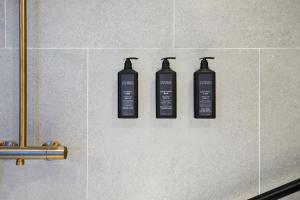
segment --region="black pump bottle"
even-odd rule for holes
[[[215,72],[209,69],[207,59],[214,59],[214,57],[203,57],[201,62],[201,66],[199,70],[197,70],[194,74],[194,117],[197,118],[216,118],[216,76]]]
[[[167,58],[163,58],[162,69],[157,72],[156,73],[156,118],[176,118],[177,116],[177,96],[176,92],[177,88],[176,83],[176,72],[174,71],[170,68],[170,64],[168,59],[177,59],[174,57],[165,57]]]
[[[124,69],[119,72],[118,73],[118,118],[138,118],[138,74],[134,69],[133,71],[132,66],[131,59],[139,59],[134,57],[129,57],[128,59],[127,57],[124,65]]]

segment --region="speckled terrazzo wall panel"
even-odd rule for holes
[[[221,1],[199,0],[183,0],[185,1],[176,0],[176,47],[185,47],[223,48],[260,47],[300,47],[300,41],[299,37],[300,33],[300,5],[299,0],[288,0],[284,1],[276,0],[237,0]]]
[[[29,50],[29,57],[28,66],[30,66],[28,80],[29,85],[28,96],[28,144],[37,146],[49,140],[58,140],[69,147],[69,155],[67,161],[27,161],[25,166],[20,168],[15,165],[15,161],[0,161],[0,168],[1,170],[0,191],[2,198],[9,199],[15,199],[20,198],[28,200],[33,199],[47,199],[50,197],[60,199],[62,196],[68,199],[83,199],[86,195],[86,160],[87,156],[86,151],[86,135],[87,127],[86,120],[87,116],[86,103],[87,99],[86,78],[86,51],[78,50]],[[1,138],[17,141],[18,131],[18,53],[14,50],[0,50],[1,82],[1,102],[0,106],[1,110]],[[14,188],[13,192],[10,188]]]
[[[94,50],[90,52],[89,79],[89,138],[93,138],[89,143],[89,199],[96,200],[100,196],[104,199],[209,199],[245,199],[256,194],[258,179],[258,151],[257,147],[258,135],[258,123],[257,119],[258,109],[258,64],[258,55],[256,50],[208,50],[143,50]],[[218,92],[217,99],[218,116],[216,120],[200,120],[193,119],[192,88],[192,73],[185,73],[199,69],[199,63],[197,56],[215,55],[218,59],[211,63],[219,73],[217,88]],[[140,115],[138,120],[121,120],[117,118],[117,97],[115,92],[117,88],[116,73],[123,66],[122,59],[133,54],[141,59],[134,66],[140,74]],[[178,74],[178,117],[174,120],[161,120],[155,118],[155,93],[154,74],[161,66],[160,56],[174,55],[178,59],[171,64]],[[241,81],[242,85],[235,83]],[[233,62],[232,57],[237,57]]]
[[[29,46],[34,47],[60,48],[93,47],[109,47],[113,48],[118,47],[126,48],[145,47],[171,47],[172,41],[172,23],[168,23],[172,20],[172,0],[153,0],[149,1],[145,0],[126,0],[117,1],[95,0],[84,1],[78,0],[48,0],[44,1],[36,0],[28,0],[28,8],[31,12],[28,13],[28,27],[29,31],[28,36]],[[7,41],[9,46],[18,46],[18,36],[17,32],[18,28],[18,18],[16,14],[18,11],[18,0],[8,0],[7,5],[8,35]]]
[[[300,177],[299,150],[299,115],[300,19],[300,0],[236,0],[220,1],[198,0],[40,0],[28,0],[28,144],[39,145],[48,140],[58,140],[70,148],[67,161],[50,162],[42,161],[27,161],[23,168],[15,167],[15,161],[0,161],[0,196],[7,200],[23,199],[28,200],[64,199],[69,200],[207,200],[235,200],[246,199]],[[18,141],[18,118],[19,60],[18,56],[19,32],[18,0],[0,0],[0,139]],[[200,68],[199,57],[214,56],[215,60],[210,61],[210,66],[217,74],[217,118],[213,120],[197,120],[193,118],[193,72]],[[155,72],[161,68],[161,57],[176,56],[176,60],[171,60],[171,67],[177,72],[178,118],[171,120],[159,120],[155,118]],[[117,118],[117,72],[123,68],[124,59],[130,56],[140,57],[133,64],[134,69],[139,72],[139,118],[134,120],[121,120]],[[300,199],[299,193],[286,198],[290,200]]]
[[[277,186],[279,182],[289,182],[300,176],[300,158],[299,154],[300,150],[300,139],[299,135],[300,129],[299,123],[300,101],[300,83],[299,79],[300,71],[300,50],[262,50],[262,57],[261,72],[262,78],[262,116],[261,143],[262,147],[261,151],[262,181],[262,190],[265,191],[269,190]],[[293,199],[299,199],[300,195],[295,195]]]

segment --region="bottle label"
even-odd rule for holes
[[[159,88],[160,88],[159,92],[160,102],[159,107],[161,117],[162,116],[171,116],[173,113],[173,91],[173,84],[172,75],[168,74],[161,74],[160,77]]]
[[[202,116],[208,116],[212,115],[213,110],[212,109],[213,105],[212,98],[213,87],[212,82],[212,76],[209,74],[201,74],[203,75],[199,75],[199,114]]]
[[[134,75],[130,74],[123,74],[121,77],[121,111],[123,116],[132,116],[135,114],[134,111],[134,102],[135,98],[134,83]]]

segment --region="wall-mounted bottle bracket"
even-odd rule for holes
[[[20,45],[20,53],[19,57],[20,61],[20,77],[19,106],[19,143],[14,142],[10,141],[0,141],[0,159],[15,159],[17,165],[24,165],[26,160],[36,159],[51,160],[57,160],[66,159],[68,152],[67,147],[60,145],[60,143],[55,141],[51,141],[46,143],[39,147],[33,147],[27,146],[27,0],[19,0],[19,15],[20,31],[19,35]]]

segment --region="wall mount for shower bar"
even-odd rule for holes
[[[63,146],[57,141],[50,141],[46,143],[39,147],[33,147],[27,146],[27,0],[19,0],[19,13],[20,31],[19,35],[20,49],[20,70],[19,101],[19,143],[11,141],[0,141],[0,159],[12,159],[16,160],[16,164],[20,166],[25,164],[25,160],[39,159],[48,160],[62,160],[67,158],[68,151],[67,147]]]

